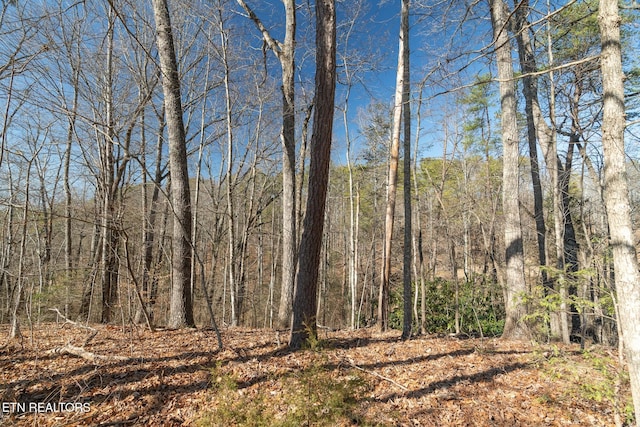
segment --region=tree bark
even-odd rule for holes
[[[408,8],[406,19],[404,9],[408,7],[408,3],[403,0],[402,4],[397,73],[396,78],[396,89],[394,102],[393,119],[387,189],[387,200],[385,220],[385,236],[383,249],[381,282],[379,290],[378,317],[378,326],[381,331],[385,331],[388,327],[390,282],[391,266],[391,247],[393,235],[397,186],[397,174],[399,159],[399,153],[400,137],[405,86],[404,87],[405,71],[405,57],[404,53],[408,48],[404,27],[406,26],[406,32],[408,36]]]
[[[63,163],[63,184],[65,197],[64,206],[65,217],[64,220],[64,234],[65,238],[64,245],[65,269],[65,285],[69,290],[72,284],[73,274],[72,242],[73,238],[72,233],[72,198],[70,178],[70,172],[72,152],[76,121],[78,109],[79,77],[80,72],[78,63],[74,65],[73,59],[69,58],[73,74],[72,80],[73,86],[73,99],[71,109],[68,118],[69,123],[67,128],[66,145]]]
[[[282,143],[283,147],[283,205],[282,274],[281,295],[278,313],[278,327],[285,328],[291,323],[291,311],[296,273],[297,253],[297,235],[296,224],[297,220],[295,162],[296,164],[295,149],[295,59],[294,55],[295,47],[296,17],[295,10],[295,0],[285,0],[285,40],[280,58],[282,73],[283,111]]]
[[[625,163],[624,136],[625,120],[624,94],[620,32],[620,19],[617,0],[601,0],[598,19],[601,33],[601,67],[604,103],[603,107],[602,138],[604,154],[604,196],[609,228],[615,275],[615,284],[618,302],[619,322],[622,331],[629,372],[637,426],[640,425],[640,310],[640,279],[630,212],[628,186]]]
[[[316,5],[316,76],[315,81],[316,105],[314,114],[310,161],[309,184],[306,212],[304,222],[304,229],[301,240],[298,271],[294,295],[293,316],[289,346],[294,349],[300,348],[310,334],[316,335],[317,293],[319,267],[322,245],[332,137],[336,76],[336,17],[334,0],[317,0]]]
[[[102,323],[109,323],[112,318],[112,313],[117,297],[117,286],[118,270],[117,253],[118,239],[115,221],[115,175],[114,140],[115,136],[113,88],[113,58],[115,13],[109,5],[106,67],[104,100],[106,105],[106,123],[107,127],[104,137],[104,141],[100,146],[101,173],[99,187],[102,191],[102,219],[101,226],[102,248],[101,268],[102,304],[102,310],[101,319]]]
[[[185,130],[182,116],[183,114],[180,84],[169,12],[166,0],[152,0],[157,33],[157,42],[160,61],[168,137],[172,208],[173,208],[172,282],[169,320],[168,327],[175,328],[194,325],[191,285],[191,237],[192,219],[187,161]]]
[[[490,0],[490,5],[500,90],[503,155],[503,207],[504,215],[506,263],[505,302],[506,319],[503,334],[503,338],[516,339],[525,339],[528,335],[527,328],[522,319],[526,313],[526,308],[521,301],[521,295],[527,291],[524,268],[524,256],[521,218],[519,208],[519,155],[516,101],[515,94],[515,82],[513,78],[513,65],[511,55],[511,49],[506,26],[506,9],[502,0]]]
[[[227,215],[228,227],[227,232],[228,242],[228,256],[229,266],[228,279],[230,294],[231,326],[238,326],[240,314],[239,311],[239,297],[238,286],[236,273],[237,269],[236,246],[235,209],[233,196],[233,192],[235,184],[233,170],[234,139],[232,117],[232,104],[230,88],[230,69],[228,61],[228,36],[224,27],[224,23],[221,11],[219,11],[219,19],[222,54],[222,63],[224,71],[224,75],[223,79],[225,92],[225,114],[227,145],[227,165],[225,177],[226,183]]]
[[[537,150],[537,138],[536,127],[542,125],[534,118],[534,103],[537,103],[537,84],[534,76],[523,76],[522,92],[525,98],[525,109],[527,124],[527,133],[534,200],[534,214],[537,236],[538,258],[540,266],[544,268],[547,264],[546,253],[546,229],[543,202],[543,194]],[[524,0],[521,4],[515,6],[515,30],[521,71],[525,74],[536,71],[536,66],[531,45],[527,19],[529,11],[528,0]],[[541,274],[543,287],[550,287],[546,271],[542,270]]]
[[[404,237],[403,260],[403,327],[402,338],[407,339],[411,337],[412,323],[412,217],[411,192],[411,112],[409,96],[410,92],[410,69],[409,62],[410,58],[409,41],[409,0],[403,0],[401,10],[401,39],[405,42],[402,44],[403,78],[402,96],[404,133],[403,139],[403,157],[404,215]]]
[[[538,247],[540,263],[543,267],[547,265],[545,236],[546,230],[544,220],[542,187],[540,181],[536,140],[539,139],[547,168],[551,176],[551,183],[553,199],[554,237],[556,253],[556,267],[558,271],[559,278],[564,275],[565,263],[565,246],[564,225],[566,221],[567,208],[561,195],[561,174],[564,173],[558,154],[555,130],[548,126],[544,120],[539,106],[537,78],[528,74],[536,72],[537,68],[529,31],[528,16],[529,6],[528,1],[517,5],[515,12],[515,30],[521,67],[523,74],[523,92],[525,99],[525,104],[531,165],[531,171],[534,193],[534,213],[538,238]],[[556,290],[561,296],[561,305],[558,311],[551,313],[551,334],[560,338],[567,345],[570,341],[567,311],[567,290],[563,280],[556,280]],[[550,71],[551,86],[550,105],[550,115],[551,123],[555,128],[555,96],[553,71]],[[544,269],[541,274],[546,295],[553,290],[553,285]],[[549,62],[553,63],[551,50],[549,50]]]

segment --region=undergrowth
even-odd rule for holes
[[[582,352],[579,357],[583,363],[577,363],[563,351],[554,345],[551,350],[538,355],[536,363],[543,373],[555,381],[561,381],[568,386],[563,389],[562,395],[568,397],[595,403],[608,402],[613,406],[615,412],[614,416],[626,425],[634,425],[634,413],[631,397],[620,390],[623,388],[627,389],[629,385],[628,373],[622,369],[613,357],[596,349]],[[548,395],[540,398],[546,403],[551,403],[555,400]]]
[[[358,372],[345,371],[340,375],[336,375],[336,369],[331,369],[321,353],[311,352],[313,362],[307,367],[282,375],[272,375],[266,378],[263,384],[269,384],[269,387],[252,387],[242,388],[241,381],[219,364],[212,369],[211,407],[196,424],[202,427],[209,426],[274,426],[281,427],[353,425],[370,425],[358,411],[358,401],[363,399],[364,392],[370,387]]]

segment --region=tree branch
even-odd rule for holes
[[[57,313],[58,316],[65,320],[63,325],[68,323],[79,328],[83,329],[87,329],[90,333],[84,341],[82,345],[83,346],[87,345],[97,334],[99,332],[95,328],[75,322],[69,319],[60,312],[58,308],[50,308],[49,311],[53,311]]]
[[[257,16],[244,0],[237,0],[238,4],[244,9],[248,16],[254,23],[258,29],[262,34],[265,41],[267,43],[278,59],[280,59],[282,54],[283,45],[278,41],[272,37],[269,32]]]
[[[350,366],[356,369],[374,376],[389,382],[395,385],[404,391],[408,391],[408,388],[405,386],[388,377],[386,377],[373,371],[367,370],[355,364],[355,362],[350,358],[346,360],[348,361]]]
[[[130,358],[122,356],[102,355],[97,354],[84,350],[84,348],[71,345],[72,344],[68,344],[63,347],[55,348],[47,351],[44,353],[48,355],[55,354],[67,354],[76,356],[95,363],[100,362],[123,361],[130,360]]]

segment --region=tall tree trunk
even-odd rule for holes
[[[300,348],[310,333],[316,336],[317,296],[319,265],[323,239],[324,222],[332,137],[336,76],[336,17],[334,0],[317,0],[316,5],[316,68],[315,87],[316,107],[314,112],[313,129],[311,146],[308,198],[300,249],[299,265],[294,295],[293,316],[289,346],[294,349]]]
[[[381,281],[379,291],[378,316],[378,326],[381,331],[385,331],[388,327],[390,282],[391,268],[391,247],[393,235],[397,186],[397,174],[399,159],[399,151],[402,115],[405,87],[404,83],[405,75],[405,50],[408,50],[408,41],[405,34],[405,27],[408,36],[408,3],[404,0],[402,1],[401,24],[399,40],[398,65],[396,75],[396,86],[394,102],[392,131],[387,188],[387,199],[385,221],[385,235],[383,249]],[[405,7],[407,15],[405,19]]]
[[[561,182],[562,164],[558,155],[557,133],[550,128],[547,134],[551,137],[542,145],[546,163],[550,173],[552,184],[554,231],[556,255],[556,268],[558,272],[555,286],[560,298],[560,306],[558,311],[551,314],[551,335],[559,336],[565,344],[570,344],[570,337],[567,308],[567,292],[565,276],[565,239],[564,235],[565,209],[561,195]],[[551,123],[555,128],[556,118],[555,112],[556,104],[556,97],[554,73],[552,69],[549,73],[550,86],[549,103],[549,112]],[[550,66],[553,67],[554,63],[551,39],[550,22],[547,27],[548,47],[548,58]]]
[[[66,141],[66,145],[63,163],[63,185],[65,197],[64,208],[65,215],[64,222],[64,234],[65,238],[64,245],[65,269],[65,286],[67,290],[71,288],[73,277],[72,236],[72,199],[70,177],[71,160],[73,143],[78,106],[79,78],[79,66],[72,66],[73,72],[73,100],[71,110],[68,118],[69,122],[67,130]],[[68,308],[65,306],[65,313],[68,313]]]
[[[291,323],[291,311],[296,271],[297,255],[297,237],[296,222],[297,224],[295,165],[295,79],[295,41],[296,23],[295,0],[285,0],[285,38],[280,57],[282,74],[283,110],[282,143],[283,147],[283,206],[282,273],[281,296],[278,314],[278,327],[285,328]]]
[[[614,267],[619,316],[618,321],[621,327],[629,372],[637,426],[640,425],[640,309],[640,278],[630,211],[629,197],[625,161],[624,140],[625,118],[624,93],[620,33],[620,19],[617,0],[600,0],[598,21],[600,26],[602,48],[600,59],[604,99],[602,129],[602,138],[604,154],[604,196],[609,228]]]
[[[544,269],[547,265],[546,254],[546,229],[543,202],[543,194],[537,150],[537,144],[536,121],[534,117],[534,103],[537,98],[537,85],[534,76],[526,75],[537,70],[529,36],[528,18],[529,8],[528,0],[524,1],[515,7],[515,30],[521,71],[524,73],[522,89],[525,100],[525,109],[527,124],[527,135],[534,200],[534,216],[537,235],[538,260],[540,265],[543,269],[541,273],[543,286],[547,289],[550,285],[547,273]]]
[[[426,334],[426,290],[424,260],[422,227],[421,222],[421,200],[418,185],[418,164],[417,155],[414,155],[413,165],[412,170],[415,201],[417,208],[415,214],[415,219],[417,234],[417,240],[414,235],[413,255],[414,269],[418,266],[417,270],[416,281],[419,285],[420,301],[419,330],[420,334]],[[423,98],[422,99],[426,78],[420,84],[420,88],[418,102],[416,110],[416,132],[414,142],[414,152],[418,153],[421,128],[421,109]],[[418,287],[416,284],[416,302],[418,298]]]
[[[573,156],[577,145],[579,145],[581,134],[579,119],[579,102],[582,92],[581,82],[576,87],[571,108],[572,121],[571,130],[565,163],[561,171],[559,178],[563,224],[564,250],[564,256],[569,272],[574,273],[579,269],[578,260],[578,256],[579,246],[577,242],[573,218],[570,208],[570,197],[569,188],[573,166]],[[580,78],[575,79],[579,82]]]
[[[157,43],[160,62],[169,144],[169,156],[172,206],[173,210],[172,283],[169,320],[168,327],[175,328],[194,325],[192,296],[191,291],[191,237],[192,219],[189,184],[185,131],[182,115],[183,115],[180,84],[169,12],[166,0],[152,0],[157,33]]]
[[[192,219],[192,255],[191,278],[191,291],[193,296],[195,293],[196,283],[197,277],[196,268],[198,264],[202,264],[200,257],[197,252],[198,237],[199,229],[199,206],[201,191],[202,167],[207,125],[206,120],[209,105],[208,100],[210,80],[210,66],[212,53],[209,47],[212,44],[208,43],[206,52],[207,56],[204,80],[203,84],[204,90],[203,99],[200,117],[200,135],[198,149],[198,157],[196,167],[196,172],[193,204],[192,209],[193,218]],[[212,304],[207,298],[207,308]],[[222,27],[222,17],[220,11],[220,24]],[[206,277],[201,277],[201,281],[205,281]],[[205,288],[205,294],[207,293]]]
[[[349,131],[348,112],[348,106],[351,87],[350,83],[347,87],[345,102],[343,109],[343,123],[345,131],[346,147],[346,156],[348,176],[349,194],[349,223],[348,254],[347,258],[348,264],[348,276],[350,299],[350,326],[352,330],[356,328],[357,283],[358,279],[357,256],[357,224],[358,222],[356,209],[353,167],[351,156],[351,139]],[[343,65],[347,74],[347,79],[350,79],[348,68],[348,62],[344,60]]]
[[[26,174],[25,197],[23,215],[22,221],[20,246],[18,262],[18,270],[16,280],[16,286],[14,292],[14,299],[9,336],[10,339],[22,338],[20,329],[19,316],[23,304],[24,284],[24,274],[25,256],[27,236],[27,223],[29,212],[30,175],[33,158],[28,163]]]
[[[403,139],[403,168],[404,214],[404,236],[403,259],[403,327],[402,338],[407,339],[411,337],[412,323],[412,218],[411,193],[411,112],[409,94],[410,96],[410,67],[409,62],[410,58],[409,39],[409,0],[403,0],[401,10],[401,38],[404,42],[402,46],[403,78],[402,96],[404,132]]]
[[[348,20],[347,29],[343,32],[345,33],[343,44],[344,53],[340,55],[344,74],[345,84],[345,94],[344,105],[342,108],[342,114],[346,145],[346,156],[348,176],[349,194],[349,230],[348,243],[349,243],[347,260],[348,264],[348,276],[350,299],[350,328],[355,330],[358,326],[357,310],[358,300],[358,233],[359,211],[359,197],[356,197],[356,190],[354,182],[354,175],[352,157],[352,143],[349,125],[349,107],[351,91],[353,86],[354,78],[354,74],[351,68],[349,45],[350,38],[357,22],[357,15],[361,12],[357,4],[354,9],[356,15],[352,17]]]
[[[519,208],[519,161],[518,132],[516,116],[517,113],[511,51],[506,25],[506,9],[502,0],[490,0],[490,4],[500,90],[503,155],[503,201],[506,259],[505,302],[506,319],[503,337],[514,339],[525,339],[528,334],[527,328],[523,321],[527,309],[521,300],[521,295],[527,291],[524,267],[524,256],[521,219]]]
[[[525,105],[531,166],[531,171],[534,194],[534,212],[538,241],[539,260],[542,267],[546,267],[546,246],[542,188],[540,180],[536,141],[540,135],[540,143],[551,178],[552,183],[554,230],[556,254],[556,264],[559,274],[563,274],[564,266],[563,208],[560,196],[560,184],[559,179],[561,164],[558,156],[555,132],[547,126],[542,117],[538,102],[537,84],[536,77],[528,74],[536,72],[537,68],[530,37],[528,20],[529,6],[528,1],[518,5],[515,10],[515,30],[521,67],[524,74],[523,81],[523,92],[525,99]],[[569,343],[569,335],[568,320],[566,312],[566,290],[563,284],[564,280],[558,280],[557,291],[561,296],[561,306],[559,311],[551,314],[551,333],[555,336],[560,336],[565,343]],[[553,71],[550,71],[551,91],[550,111],[551,123],[555,123],[555,97],[553,84]],[[544,269],[541,274],[545,293],[552,291],[553,285]],[[553,62],[551,49],[549,51],[549,62]]]
[[[354,190],[353,167],[351,159],[351,140],[349,132],[348,117],[348,105],[351,86],[352,85],[348,84],[346,90],[345,102],[342,111],[344,130],[345,128],[346,152],[346,157],[348,177],[349,203],[349,228],[348,232],[347,265],[350,299],[350,320],[349,324],[351,329],[356,329],[356,312],[357,290],[357,266],[356,251],[355,247],[356,243],[355,235],[356,235],[355,201]],[[348,64],[344,59],[343,64],[348,81],[349,79]]]
[[[114,145],[115,131],[113,89],[113,58],[115,13],[109,5],[108,21],[107,50],[105,84],[106,123],[107,127],[104,137],[104,142],[101,146],[101,171],[100,184],[102,192],[102,220],[101,224],[102,238],[101,280],[102,292],[102,314],[101,321],[108,324],[112,319],[113,309],[117,299],[117,284],[118,270],[117,251],[118,241],[115,220],[115,193],[114,189],[115,173]]]
[[[580,138],[578,118],[578,103],[572,104],[572,131],[569,141],[565,164],[562,170],[559,178],[560,196],[560,205],[562,209],[563,229],[563,255],[566,267],[564,268],[569,277],[569,285],[567,290],[569,300],[573,296],[577,296],[578,292],[577,282],[575,274],[580,268],[578,254],[580,249],[577,241],[573,217],[570,207],[570,197],[569,188],[573,163],[573,155]],[[584,346],[584,334],[581,332],[585,330],[584,321],[586,318],[584,311],[580,314],[574,304],[568,303],[569,317],[567,321],[570,334],[576,333],[580,333],[581,337],[581,345]],[[580,95],[576,94],[578,99]],[[576,92],[580,92],[579,88]]]
[[[233,194],[234,184],[233,167],[233,144],[234,146],[232,119],[232,113],[230,85],[230,70],[228,62],[228,38],[223,23],[222,13],[219,9],[219,20],[222,49],[222,59],[224,71],[225,107],[225,113],[227,144],[227,166],[225,178],[226,182],[227,216],[228,230],[227,228],[228,242],[228,260],[229,264],[228,279],[230,295],[231,326],[238,326],[238,321],[240,313],[238,313],[239,306],[238,302],[239,296],[236,272],[238,267],[235,250],[236,246],[235,213]]]

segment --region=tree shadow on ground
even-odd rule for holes
[[[44,369],[35,378],[25,378],[0,385],[0,394],[1,400],[29,405],[33,402],[41,403],[76,402],[90,403],[95,409],[111,401],[120,401],[130,398],[145,403],[137,416],[130,415],[112,425],[127,424],[143,415],[152,415],[160,411],[167,400],[177,396],[207,389],[210,383],[210,375],[208,367],[214,363],[216,352],[188,352],[173,356],[146,358],[135,358],[104,364],[85,363],[73,369],[50,374]],[[26,414],[18,412],[4,415],[10,423],[12,417],[36,416],[40,414]],[[52,355],[48,360],[71,357],[66,355]],[[177,377],[182,375],[188,376],[184,380]],[[141,386],[145,380],[151,385]],[[30,358],[24,357],[25,362]]]
[[[373,400],[378,401],[388,401],[399,397],[413,399],[417,399],[440,390],[454,386],[460,383],[472,383],[491,382],[496,377],[500,375],[505,375],[516,370],[529,369],[529,364],[518,362],[492,368],[472,374],[458,375],[445,379],[433,382],[425,387],[407,392],[401,393],[392,393]]]
[[[64,360],[73,356],[58,354],[21,353],[12,361],[3,353],[0,358],[0,366],[10,366],[33,374],[0,385],[0,400],[18,402],[90,402],[94,411],[102,411],[126,401],[126,413],[92,417],[90,424],[102,426],[115,425],[142,425],[152,418],[172,415],[167,406],[181,396],[205,391],[211,387],[213,367],[224,367],[232,363],[269,363],[284,369],[274,372],[258,371],[250,372],[251,366],[243,368],[250,374],[237,379],[237,389],[244,389],[272,381],[286,381],[293,375],[301,374],[310,368],[309,364],[286,359],[295,353],[284,346],[276,347],[272,341],[251,341],[248,333],[245,345],[226,346],[225,351],[187,351],[176,355],[127,359],[100,364],[76,361],[70,363]],[[365,337],[329,338],[325,340],[326,346],[318,352],[319,358],[306,359],[324,371],[333,372],[355,369],[355,363],[342,350],[361,348],[374,351],[374,344],[385,343],[403,345],[397,336]],[[499,375],[528,367],[523,363],[510,363],[476,373],[452,376],[431,383],[419,389],[393,393],[376,398],[362,398],[360,402],[384,402],[397,398],[416,399],[462,382],[487,382]],[[356,367],[371,372],[380,371],[388,367],[408,367],[447,358],[459,359],[481,350],[474,347],[453,349],[434,354],[421,354],[414,357],[403,356],[402,351],[389,353],[384,360],[369,359]],[[491,351],[490,354],[510,355],[528,352],[515,351]],[[39,420],[36,414],[22,415],[35,423]],[[26,365],[40,366],[36,372]],[[21,414],[9,414],[6,421],[11,422],[11,417]],[[329,352],[333,357],[323,357]]]

